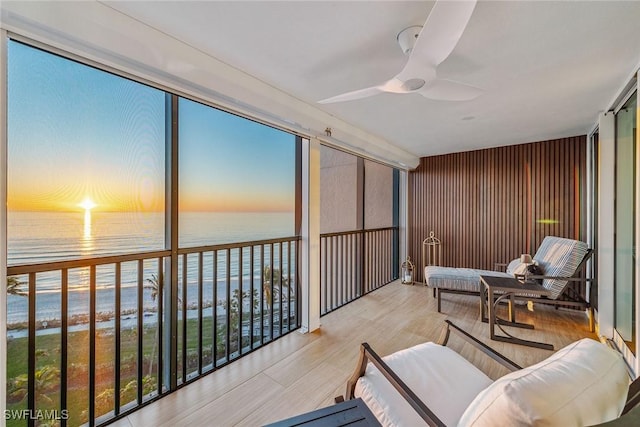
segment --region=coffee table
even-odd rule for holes
[[[265,427],[290,427],[294,426],[317,427],[338,427],[342,426],[379,427],[381,425],[361,398],[356,399],[344,401],[331,406],[320,409],[271,424]]]
[[[531,281],[526,282],[510,277],[486,276],[480,276],[481,290],[480,306],[482,322],[489,322],[490,332],[490,336],[492,340],[517,344],[549,350],[554,350],[553,345],[534,341],[526,340],[515,337],[503,329],[502,326],[509,326],[528,329],[534,329],[534,325],[516,322],[515,315],[514,304],[516,295],[529,294],[544,296],[549,296],[551,292],[539,284]],[[496,308],[499,303],[506,300],[508,303],[508,310],[509,320],[505,320],[496,316]],[[504,335],[500,335],[496,333],[496,325]]]

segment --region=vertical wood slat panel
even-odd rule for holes
[[[442,242],[442,265],[450,266],[493,269],[496,262],[507,262],[523,253],[534,253],[544,237],[550,235],[582,239],[586,230],[583,215],[585,211],[581,197],[585,187],[584,170],[586,163],[586,135],[562,139],[422,158],[417,169],[409,174],[409,256],[417,263],[416,280],[423,280],[422,242],[432,230]]]

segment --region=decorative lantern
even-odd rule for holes
[[[423,249],[422,256],[423,266],[437,266],[441,265],[442,256],[441,243],[440,239],[436,238],[433,231],[431,231],[429,236],[423,242]]]
[[[414,264],[411,262],[410,257],[407,257],[407,260],[401,264],[401,283],[404,284],[413,284],[413,276]]]
[[[433,231],[431,231],[429,237],[423,240],[422,249],[422,266],[423,270],[426,266],[437,266],[441,265],[442,259],[442,252],[441,243],[440,239],[436,238]],[[435,297],[435,288],[433,288],[434,292]],[[423,281],[425,280],[423,275]],[[426,284],[426,281],[423,283]]]

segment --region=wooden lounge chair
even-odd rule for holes
[[[564,426],[601,425],[610,427],[635,426],[640,425],[640,379],[630,383],[625,363],[618,352],[595,340],[584,339],[571,344],[539,363],[524,369],[448,321],[439,343],[425,343],[381,358],[365,343],[361,345],[360,359],[354,373],[347,383],[346,399],[361,398],[383,426],[506,426],[525,425]],[[469,362],[446,346],[451,331],[510,370],[508,374],[494,382]]]

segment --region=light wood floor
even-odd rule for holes
[[[256,426],[286,418],[332,404],[335,396],[344,394],[345,385],[356,364],[360,342],[369,342],[379,354],[384,355],[423,342],[436,340],[447,318],[521,365],[528,366],[549,356],[552,352],[488,340],[488,325],[479,322],[478,297],[445,294],[442,306],[443,313],[437,313],[431,290],[420,285],[410,286],[395,282],[323,317],[321,330],[305,335],[294,332],[144,408],[115,423],[118,427],[167,426]],[[517,311],[519,321],[534,322],[536,329],[532,331],[518,329],[511,331],[519,337],[552,343],[557,349],[582,337],[597,337],[588,331],[587,317],[584,313],[537,305],[533,313],[521,309]],[[494,379],[505,374],[506,370],[457,338],[453,338],[449,345]]]

